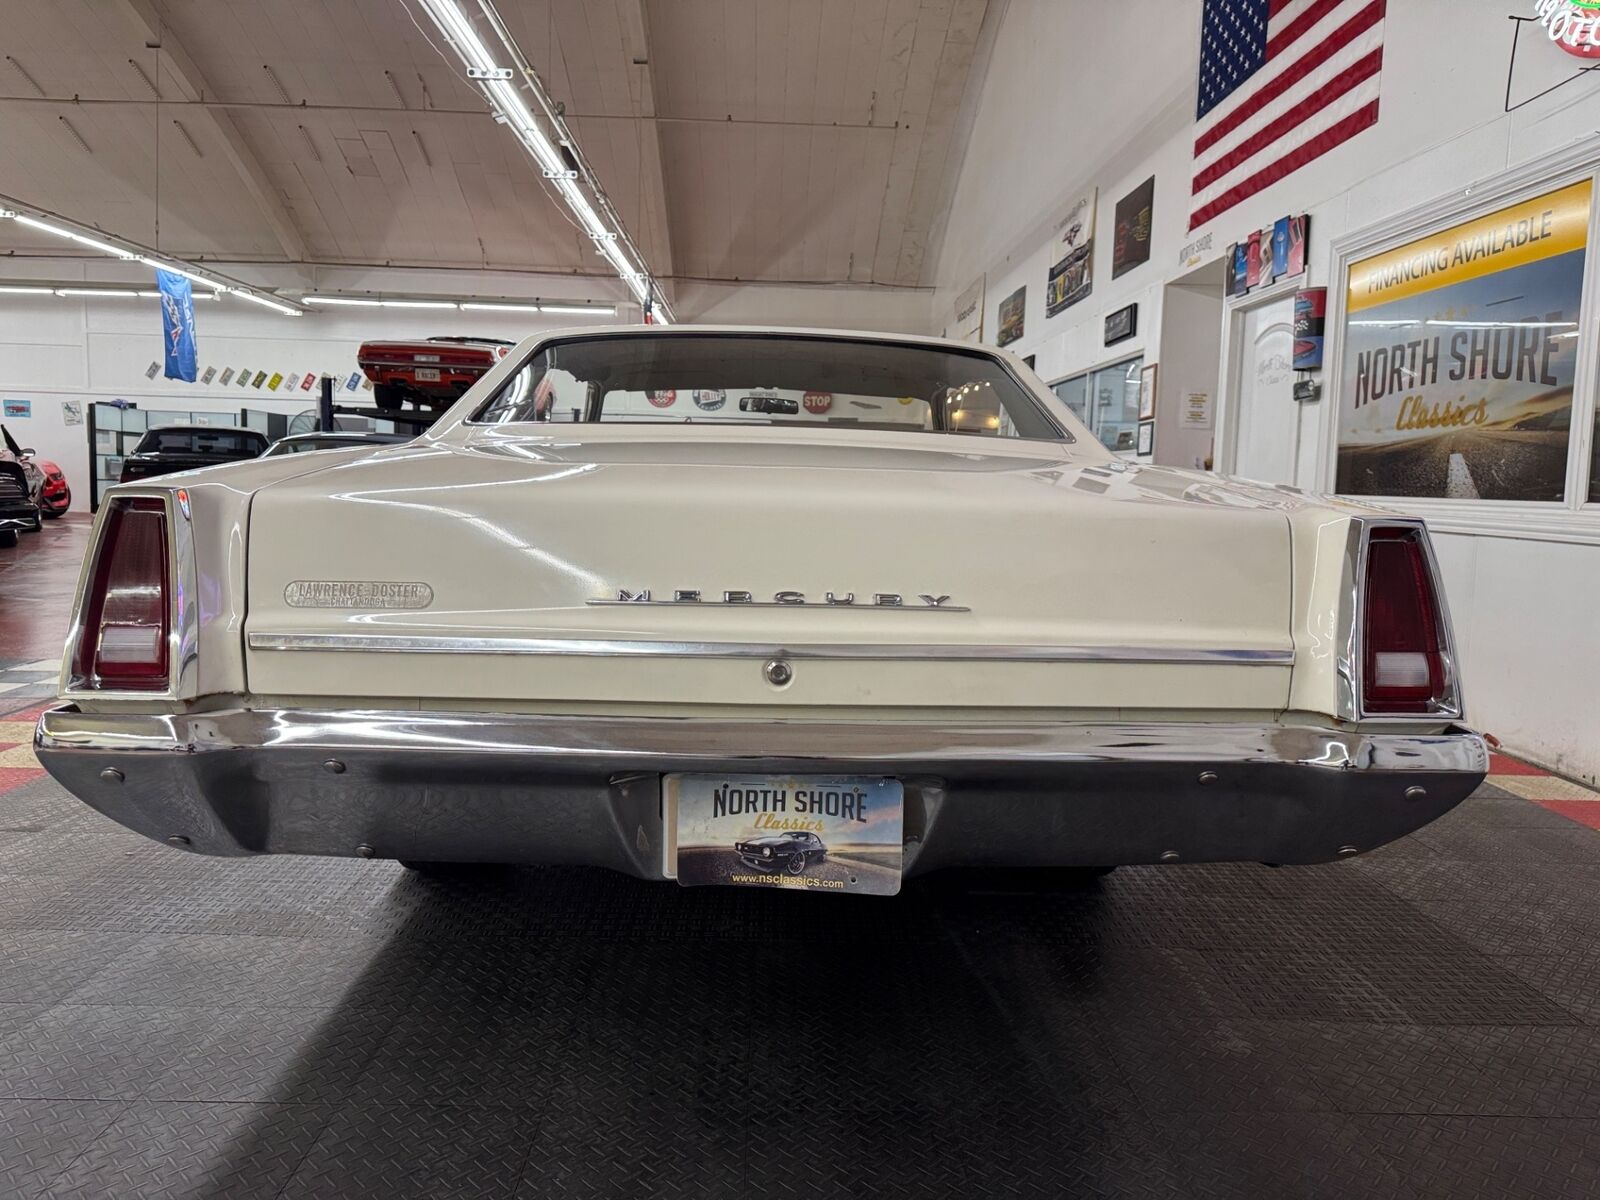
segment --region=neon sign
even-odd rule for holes
[[[1600,61],[1600,0],[1536,0],[1535,7],[1536,18],[1554,43],[1570,54],[1580,58]]]

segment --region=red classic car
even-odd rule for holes
[[[439,409],[448,407],[503,357],[514,343],[496,339],[441,335],[418,341],[388,341],[363,343],[358,352],[358,364],[374,386],[374,399],[379,408],[396,411],[408,399],[421,406]]]

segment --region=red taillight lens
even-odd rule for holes
[[[1369,534],[1364,606],[1363,710],[1373,714],[1424,714],[1437,711],[1445,701],[1447,682],[1438,603],[1421,531],[1413,528],[1378,527]]]
[[[91,577],[80,637],[73,662],[76,686],[113,690],[163,691],[168,683],[170,611],[166,504],[155,498],[113,498]]]

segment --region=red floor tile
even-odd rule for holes
[[[1592,828],[1600,830],[1600,801],[1556,800],[1540,800],[1535,802],[1552,811]]]
[[[0,767],[0,795],[44,776],[45,772],[41,768],[19,767]]]
[[[50,700],[43,703],[36,703],[28,707],[9,712],[0,711],[0,720],[11,721],[34,721],[47,709],[54,706],[56,701]]]
[[[1491,753],[1489,774],[1539,776],[1550,774],[1543,769],[1521,761],[1504,754]]]

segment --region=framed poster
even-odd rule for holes
[[[1349,265],[1340,369],[1336,491],[1352,495],[1558,502],[1564,500],[1582,315],[1581,304],[1592,186],[1588,179],[1438,231]]]
[[[1048,272],[1046,294],[1046,316],[1052,317],[1088,297],[1092,291],[1092,266],[1098,190],[1092,189],[1072,204],[1060,222],[1052,242],[1051,265]]]
[[[1025,300],[1026,285],[1020,287],[999,303],[998,315],[997,346],[1005,346],[1021,338],[1024,332]]]
[[[963,341],[977,343],[982,341],[984,301],[985,297],[985,276],[981,276],[956,299],[953,320],[947,336]]]
[[[1113,255],[1113,278],[1117,278],[1148,261],[1150,257],[1154,187],[1155,180],[1153,176],[1117,202],[1115,209],[1115,221]]]
[[[1158,364],[1148,364],[1141,369],[1138,414],[1138,421],[1153,421],[1155,417],[1156,395],[1158,376]]]
[[[1153,452],[1154,421],[1141,421],[1138,425],[1137,432],[1136,453],[1141,456],[1150,456]]]
[[[1296,292],[1294,299],[1294,370],[1299,371],[1319,370],[1322,368],[1327,288],[1304,288]]]

